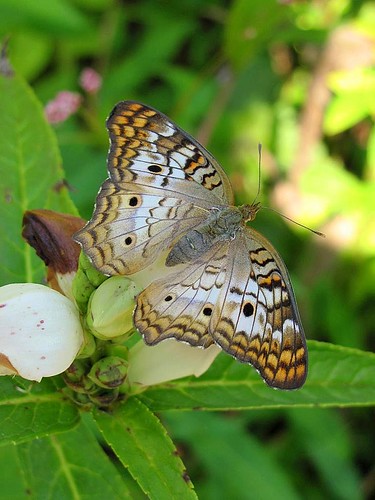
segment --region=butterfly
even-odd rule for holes
[[[253,365],[267,384],[273,388],[294,389],[301,387],[305,381],[307,372],[307,348],[295,297],[287,270],[280,256],[267,239],[246,224],[254,219],[260,207],[259,203],[235,207],[233,192],[227,175],[211,154],[193,138],[156,109],[137,102],[124,101],[117,104],[106,121],[111,143],[107,163],[109,176],[100,189],[92,218],[75,237],[96,268],[106,275],[131,275],[148,267],[165,252],[165,268],[170,271],[166,276],[151,283],[137,296],[133,322],[147,345],[153,345],[170,338],[204,348],[215,344],[239,361]]]

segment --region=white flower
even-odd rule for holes
[[[198,377],[208,369],[221,350],[218,346],[212,345],[206,349],[191,346],[173,339],[167,339],[154,346],[146,346],[142,340],[130,349],[129,354],[128,382],[132,388],[153,385],[188,376],[193,375]]]
[[[78,311],[73,302],[58,292],[45,286],[30,283],[28,284],[10,284],[0,288],[0,375],[16,374],[26,379],[39,381],[44,377],[56,375],[66,370],[74,360],[83,343],[83,334]]]

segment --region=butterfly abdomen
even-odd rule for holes
[[[212,247],[213,241],[208,235],[207,232],[194,229],[185,234],[174,246],[169,253],[166,260],[166,266],[171,267],[183,263],[185,263],[193,261],[206,252],[210,248]]]

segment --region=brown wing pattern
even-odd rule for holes
[[[201,260],[190,266],[179,266],[180,270],[164,279],[158,280],[152,283],[138,296],[134,317],[135,325],[142,334],[146,343],[152,345],[168,338],[174,338],[194,346],[207,347],[213,343],[213,339],[209,329],[210,319],[224,282],[226,270],[228,243],[211,248],[207,259]]]
[[[163,251],[170,247],[176,237],[202,221],[207,217],[207,211],[178,198],[165,197],[159,190],[159,194],[123,189],[108,179],[103,185],[97,199],[95,210],[92,218],[83,229],[76,233],[75,238],[82,246],[85,252],[91,259],[95,267],[105,274],[112,275],[128,275],[138,272],[154,262]]]
[[[107,121],[111,144],[108,160],[109,179],[104,183],[97,197],[95,210],[89,223],[75,235],[75,240],[79,242],[94,264],[102,272],[109,275],[132,274],[148,266],[181,235],[204,220],[213,206],[227,205],[233,198],[231,187],[225,173],[210,154],[192,138],[182,131],[166,117],[155,110],[139,103],[124,101],[115,107]]]
[[[284,389],[294,389],[302,386],[307,376],[307,351],[304,334],[293,290],[285,266],[276,251],[267,240],[248,227],[236,240],[235,247],[230,255],[226,280],[219,300],[210,324],[210,331],[216,343],[239,361],[250,363],[257,369],[269,386]]]
[[[174,338],[194,346],[207,347],[214,342],[239,361],[252,364],[271,388],[294,389],[303,386],[307,372],[307,350],[304,335],[293,291],[285,265],[274,248],[263,236],[245,226],[245,218],[231,235],[224,227],[222,241],[207,246],[208,250],[195,260],[176,266],[176,272],[152,283],[138,296],[134,320],[146,343],[152,345],[168,338]],[[233,193],[226,175],[216,161],[204,148],[161,113],[140,103],[125,101],[116,106],[107,121],[111,144],[108,160],[109,179],[104,183],[98,195],[93,216],[89,222],[75,237],[98,269],[106,274],[132,274],[150,266],[166,249],[170,250],[183,234],[207,221],[210,210],[228,207],[233,203]],[[193,245],[196,240],[191,235],[186,243]],[[207,234],[218,232],[210,227]]]
[[[108,171],[112,181],[121,185],[125,182],[130,182],[150,188],[162,188],[166,197],[170,192],[174,196],[179,195],[183,197],[194,199],[198,206],[209,208],[216,205],[227,205],[233,203],[233,193],[228,179],[224,171],[208,151],[164,115],[152,108],[136,102],[125,101],[117,104],[107,121],[111,144],[108,160]]]
[[[307,370],[307,351],[303,332],[292,288],[283,263],[275,251],[264,238],[251,230],[251,235],[246,230],[235,241],[220,244],[210,251],[210,256],[163,280],[158,280],[146,288],[138,297],[134,318],[136,326],[142,334],[146,343],[152,345],[171,337],[193,345],[206,346],[214,342],[239,361],[252,364],[259,372],[269,386],[282,389],[295,389],[304,384]]]

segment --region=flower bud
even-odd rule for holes
[[[114,356],[108,356],[101,359],[94,364],[89,372],[88,377],[99,386],[103,388],[111,389],[122,385],[126,377],[128,364],[124,359]]]
[[[72,293],[77,304],[77,305],[82,313],[86,313],[89,300],[93,291],[102,283],[109,278],[95,269],[85,254],[81,252],[78,263],[78,269],[75,275],[72,285]]]
[[[68,117],[75,113],[81,105],[82,99],[81,95],[75,92],[67,91],[60,91],[53,100],[49,101],[45,107],[45,114],[47,119],[49,123],[57,123],[65,121]]]
[[[95,352],[97,347],[96,344],[96,340],[94,336],[88,330],[84,328],[83,331],[83,343],[81,348],[76,358],[83,359],[93,356]]]
[[[109,406],[116,401],[119,395],[119,390],[120,389],[116,388],[111,390],[101,389],[92,394],[89,394],[89,399],[95,406],[100,407],[107,407]]]
[[[70,382],[75,382],[73,383],[81,382],[83,378],[86,374],[86,365],[83,361],[75,360],[67,369],[64,373],[64,378]]]
[[[97,388],[96,384],[88,377],[87,373],[87,366],[85,362],[79,360],[75,360],[69,368],[64,372],[63,377],[66,384],[75,392],[81,394],[87,394],[95,392]]]
[[[129,278],[120,276],[115,276],[106,280],[95,290],[91,296],[88,308],[87,319],[87,324],[94,335],[101,339],[106,340],[121,336],[130,332],[134,328],[132,318],[135,303],[134,298],[140,291],[133,282]]]

